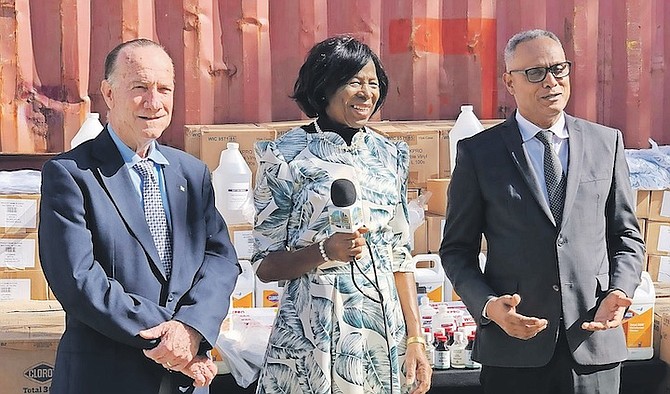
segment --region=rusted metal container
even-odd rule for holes
[[[622,129],[627,148],[647,147],[649,137],[664,145],[670,143],[670,134],[664,130],[670,122],[670,111],[664,110],[670,98],[670,76],[665,75],[665,62],[670,54],[670,5],[662,0],[595,1],[591,0],[337,0],[120,0],[110,1],[76,0],[0,0],[0,152],[7,154],[57,153],[68,145],[88,111],[100,112],[104,122],[106,108],[99,91],[105,54],[122,41],[139,37],[152,38],[165,46],[174,59],[176,75],[175,111],[172,124],[162,137],[162,143],[184,148],[184,124],[257,123],[300,119],[304,117],[290,97],[297,71],[311,45],[333,34],[351,33],[371,46],[381,57],[392,80],[388,101],[374,120],[416,120],[455,119],[462,103],[472,103],[479,118],[502,118],[515,108],[499,77],[504,70],[501,53],[508,38],[519,30],[539,27],[554,31],[563,42],[568,58],[573,61],[572,97],[567,110],[574,115]]]

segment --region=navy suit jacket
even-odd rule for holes
[[[567,115],[566,123],[569,133],[569,161],[562,225],[557,228],[534,172],[523,150],[521,135],[514,114],[503,123],[458,143],[457,161],[450,184],[446,222],[440,252],[445,271],[480,327],[472,356],[485,365],[507,367],[533,367],[545,365],[552,358],[562,317],[571,353],[579,364],[600,365],[622,361],[628,356],[622,328],[590,333],[579,328],[584,321],[592,321],[599,302],[610,289],[621,289],[631,298],[639,283],[644,249],[635,214],[621,132]],[[526,341],[510,337],[496,324],[481,318],[483,307],[490,297],[516,293],[522,298],[516,310],[523,315],[548,319],[548,328]],[[478,257],[482,233],[487,241],[487,262],[484,274],[479,270]]]
[[[229,307],[229,298],[239,273],[237,258],[222,217],[216,212],[209,171],[202,162],[179,150],[160,145],[156,148],[170,161],[163,170],[172,223],[173,259],[171,277],[167,280],[144,215],[142,206],[120,154],[106,128],[98,137],[50,160],[43,166],[39,235],[39,247],[41,263],[50,287],[66,312],[66,329],[59,346],[52,385],[52,393],[157,393],[163,375],[169,372],[143,354],[142,349],[150,347],[149,342],[139,337],[138,332],[169,320],[178,320],[197,330],[203,337],[201,352],[213,347]],[[177,382],[187,386],[191,383],[184,375],[175,372],[175,390]]]

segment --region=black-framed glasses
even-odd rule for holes
[[[564,78],[570,74],[571,65],[571,61],[565,61],[560,63],[555,64],[548,67],[535,67],[522,70],[511,70],[507,73],[519,72],[523,72],[530,83],[538,83],[543,82],[546,76],[549,71],[555,78]]]

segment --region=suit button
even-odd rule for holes
[[[174,300],[174,296],[173,295],[169,295],[167,299],[168,302],[172,302]]]
[[[555,285],[552,286],[553,290],[557,292],[561,289],[560,288],[559,286],[555,284]]]
[[[561,236],[559,236],[557,243],[558,246],[561,247],[567,242],[566,239]]]

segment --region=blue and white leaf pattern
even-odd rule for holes
[[[357,262],[364,274],[374,280],[373,260],[376,270],[376,279],[384,299],[384,315],[380,305],[363,296],[351,280],[350,265],[345,263],[326,268],[317,268],[288,283],[272,330],[264,367],[261,372],[257,393],[390,393],[393,380],[393,394],[400,394],[403,375],[405,325],[394,282],[393,271],[408,271],[413,268],[408,247],[409,237],[406,203],[406,185],[408,174],[409,150],[405,142],[392,142],[367,128],[355,135],[349,148],[336,133],[309,133],[300,127],[287,133],[277,140],[257,143],[255,152],[259,164],[254,195],[257,214],[254,230],[256,250],[252,260],[257,261],[274,251],[298,249],[315,243],[329,235],[328,208],[330,202],[330,185],[334,179],[345,177],[356,184],[364,207],[369,213],[365,225],[371,230],[366,236],[372,250],[372,259],[367,254]],[[379,296],[365,276],[355,271],[356,285],[377,300]]]

